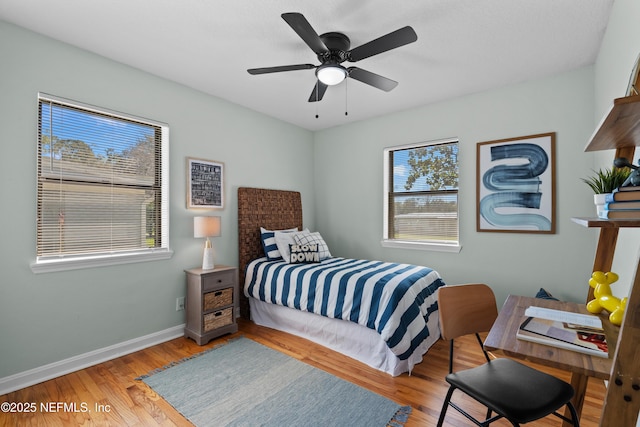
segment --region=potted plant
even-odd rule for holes
[[[611,193],[623,184],[632,171],[628,168],[620,168],[612,167],[604,170],[600,169],[592,176],[581,179],[594,191],[594,202],[597,208],[598,216],[604,208],[606,202],[607,194]]]

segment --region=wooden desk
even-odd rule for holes
[[[497,319],[483,344],[488,351],[498,351],[508,356],[521,359],[571,372],[571,383],[576,393],[573,402],[579,415],[581,413],[589,376],[605,380],[609,378],[612,366],[612,358],[619,329],[613,325],[605,318],[603,324],[609,345],[609,358],[601,358],[563,349],[517,339],[516,333],[520,325],[525,318],[524,313],[529,306],[536,306],[559,310],[589,314],[584,304],[573,303],[510,295],[500,311]]]

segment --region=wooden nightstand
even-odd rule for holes
[[[212,339],[225,334],[237,332],[238,328],[235,314],[238,303],[237,268],[218,264],[213,270],[203,270],[199,268],[185,270],[187,279],[186,311],[187,321],[185,329],[185,336],[193,339],[200,345],[204,345]]]

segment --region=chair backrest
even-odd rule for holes
[[[496,319],[498,314],[495,296],[490,287],[484,284],[465,284],[461,285],[448,285],[438,289],[438,304],[442,339],[451,340],[461,336],[489,331]]]

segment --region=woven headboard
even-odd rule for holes
[[[264,256],[260,235],[260,227],[272,230],[284,229],[297,227],[302,230],[302,205],[300,192],[241,187],[238,190],[238,236],[239,258],[239,285],[242,290],[244,286],[246,265],[252,260]],[[241,317],[250,319],[249,304],[248,300],[241,289],[239,299]]]

